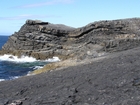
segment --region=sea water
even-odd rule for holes
[[[60,61],[58,57],[54,57],[46,60],[40,61],[42,60],[36,60],[35,58],[26,56],[21,56],[19,59],[17,56],[9,55],[5,54],[5,55],[0,56],[0,81],[9,80],[17,78],[21,76],[25,76],[26,75],[30,72],[36,69],[41,68],[48,63],[53,62]],[[0,50],[4,44],[5,44],[8,39],[8,36],[0,36]]]

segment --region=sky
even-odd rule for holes
[[[55,24],[64,24],[76,28],[84,26],[92,22],[103,20],[112,20],[130,18],[140,17],[140,8],[139,3],[140,5],[140,0],[0,0],[0,35],[10,35],[14,33],[14,32],[18,32],[22,25],[25,24],[26,19],[35,19],[44,21],[49,22]]]

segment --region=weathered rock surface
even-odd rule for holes
[[[10,36],[8,41],[3,47],[1,53],[8,51],[6,52],[13,52],[14,50],[14,54],[21,55],[19,54],[29,55],[37,58],[38,59],[45,59],[49,57],[55,56],[68,57],[77,57],[81,59],[88,57],[90,58],[98,56],[98,52],[104,52],[102,51],[109,52],[120,51],[136,47],[140,45],[140,19],[138,18],[133,18],[131,19],[114,20],[110,21],[102,21],[91,23],[83,27],[79,28],[74,28],[59,24],[52,24],[48,22],[43,22],[39,20],[27,20],[25,24],[23,25],[19,31]]]
[[[108,55],[103,59],[93,61],[87,64],[66,68],[62,70],[55,70],[44,73],[37,75],[25,77],[20,78],[15,80],[9,81],[0,82],[0,105],[14,105],[10,103],[20,103],[17,105],[140,105],[140,69],[139,71],[140,66],[139,61],[140,63],[140,47],[133,49]]]
[[[8,42],[4,45],[2,50],[0,54],[9,53],[20,56],[21,55],[29,55],[37,58],[38,59],[43,59],[47,58],[51,56],[58,56],[61,58],[66,59],[72,57],[77,58],[74,62],[67,60],[67,62],[62,62],[55,64],[50,64],[50,69],[54,69],[54,70],[46,72],[41,74],[30,76],[20,78],[15,80],[9,81],[0,82],[0,105],[54,105],[140,105],[140,98],[139,94],[140,90],[140,69],[139,71],[140,66],[139,62],[140,62],[140,20],[139,18],[135,18],[131,19],[127,19],[108,21],[102,21],[91,23],[84,27],[78,28],[74,28],[63,25],[57,24],[52,24],[48,22],[44,22],[37,20],[27,20],[25,24],[21,28],[19,31],[10,36]],[[73,67],[64,68],[60,70],[56,69],[56,68],[60,66],[71,66]],[[106,52],[115,52],[101,57]],[[82,60],[84,63],[77,65],[77,63]],[[43,68],[42,71],[46,70],[49,67],[45,66],[47,68]],[[40,73],[40,70],[35,72]]]

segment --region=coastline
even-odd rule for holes
[[[42,68],[31,73],[31,75],[8,81],[4,81],[0,82],[0,105],[67,105],[132,105],[139,105],[140,103],[139,91],[140,81],[140,69],[139,71],[140,66],[139,61],[140,63],[140,33],[139,29],[140,25],[140,18],[132,18],[130,19],[123,19],[107,21],[102,21],[94,22],[82,27],[78,28],[73,28],[65,25],[59,24],[53,24],[48,22],[44,22],[39,20],[27,20],[20,30],[11,35],[8,40],[3,46],[1,52],[0,50],[0,55],[7,54],[11,54],[14,56],[20,57],[24,55],[35,58],[38,60],[44,60],[56,56],[62,60],[59,62],[53,63],[46,65]]]
[[[140,54],[140,48],[136,48],[129,50],[115,53],[111,54],[104,58],[99,60],[93,61],[90,62],[85,64],[74,66],[69,67],[57,70],[53,70],[43,73],[35,75],[23,77],[19,78],[15,80],[7,81],[0,82],[0,104],[7,104],[19,102],[23,104],[20,105],[30,105],[28,104],[35,105],[33,104],[41,105],[45,104],[46,105],[67,104],[78,105],[95,105],[100,105],[103,103],[105,103],[109,105],[114,104],[120,104],[124,103],[128,105],[140,104],[138,100],[139,94],[136,93],[139,92],[138,86],[139,88],[139,75],[140,73],[139,68],[140,66],[138,62],[140,62],[139,56]]]
[[[0,55],[0,81],[2,81],[16,79],[23,76],[31,74],[29,73],[37,69],[39,69],[45,67],[43,66],[53,62],[58,62],[61,60],[57,57],[53,57],[45,60],[38,60],[35,58],[23,55],[20,57],[9,54],[3,54],[5,55]]]

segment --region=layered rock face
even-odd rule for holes
[[[68,34],[69,31],[73,30],[73,28],[62,25],[57,25],[51,24],[47,22],[40,22],[31,20],[27,20],[26,22],[27,23],[23,25],[19,31],[20,32],[16,32],[11,36],[10,37],[7,43],[3,46],[3,50],[35,50],[39,51],[40,50],[45,51],[43,50],[51,49],[49,48],[53,46],[55,47],[59,45],[65,41],[66,39],[64,38],[66,34]]]
[[[38,59],[45,59],[51,56],[62,56],[77,57],[81,59],[88,57],[92,58],[93,57],[99,56],[99,52],[111,52],[124,50],[132,48],[139,46],[140,42],[140,19],[138,18],[134,18],[130,19],[115,20],[109,21],[102,21],[91,23],[85,26],[80,28],[76,28],[70,27],[60,24],[52,24],[48,22],[43,22],[39,20],[27,20],[25,24],[23,25],[19,31],[10,36],[6,44],[2,47],[2,51],[9,51],[14,52],[18,51],[20,53],[29,55],[37,58]]]

